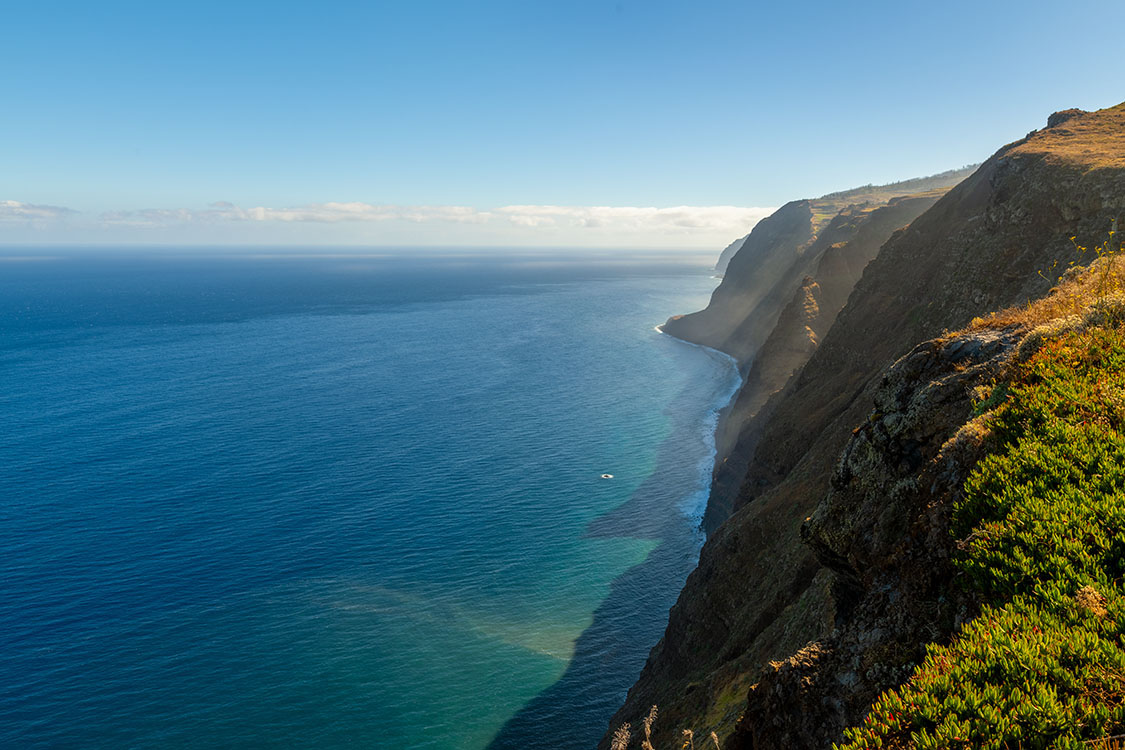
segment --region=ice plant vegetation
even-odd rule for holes
[[[1092,268],[1096,293],[1094,312],[1038,342],[1034,352],[1016,360],[1008,377],[981,404],[992,413],[991,452],[972,472],[954,516],[954,533],[962,540],[959,566],[965,583],[981,595],[982,611],[945,646],[934,646],[908,683],[879,697],[863,725],[847,731],[842,749],[857,750],[872,748],[1086,748],[1125,732],[1125,328],[1117,309],[1110,257]]]

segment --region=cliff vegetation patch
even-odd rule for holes
[[[879,697],[862,726],[847,731],[842,748],[1090,748],[1096,742],[1125,733],[1125,329],[1111,299],[1100,296],[1093,313],[1046,336],[1014,364],[1007,380],[988,395],[983,405],[992,409],[990,455],[979,463],[966,482],[964,497],[954,511],[954,529],[961,552],[957,565],[966,584],[978,592],[987,605],[945,646],[934,646],[908,683]],[[1094,274],[1085,283],[1101,283]]]

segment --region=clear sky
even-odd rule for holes
[[[1049,112],[1070,107],[1097,109],[1125,100],[1125,3],[1120,0],[947,0],[943,2],[763,2],[634,0],[335,2],[73,2],[2,2],[0,28],[0,243],[108,242],[576,245],[719,247],[745,231],[770,206],[857,185],[901,180],[982,161],[1001,145],[1043,125]]]

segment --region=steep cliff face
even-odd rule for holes
[[[929,341],[915,348],[884,374],[873,393],[874,407],[849,440],[831,476],[829,491],[802,529],[802,538],[822,566],[834,575],[831,590],[836,614],[832,631],[790,657],[770,664],[752,689],[739,728],[727,748],[818,748],[839,740],[845,728],[859,723],[878,693],[902,683],[922,660],[928,643],[947,634],[977,610],[974,598],[951,585],[955,572],[952,561],[955,545],[950,529],[951,510],[960,498],[964,481],[983,450],[984,425],[971,421],[976,393],[1001,375],[1021,336],[1012,328]]]
[[[843,442],[816,439],[854,405],[837,430],[847,431],[858,422],[870,400],[857,404],[857,396],[875,374],[917,342],[964,325],[971,317],[1041,296],[1050,286],[1049,276],[1075,257],[1073,236],[1083,245],[1095,245],[1125,208],[1125,107],[1072,117],[1058,127],[1037,132],[1000,150],[970,177],[888,243],[866,269],[832,331],[797,378],[764,429],[762,447],[756,452],[735,507],[740,507],[786,478],[803,459],[820,454],[819,445],[827,447],[829,461],[833,460]]]
[[[1122,413],[1118,407],[1125,358],[1121,255],[1111,255],[1073,273],[1041,301],[972,323],[970,329],[923,343],[886,370],[873,393],[873,408],[848,440],[833,471],[827,494],[801,528],[802,539],[831,574],[836,615],[832,631],[788,658],[770,663],[752,689],[729,750],[826,747],[840,740],[846,727],[858,727],[878,698],[881,709],[853,738],[856,747],[906,746],[916,731],[931,739],[961,737],[953,746],[1028,747],[1072,746],[1125,729],[1118,691],[1122,678],[1101,662],[1120,642],[1125,620],[1111,621],[1108,607],[1118,608],[1122,596],[1110,581],[1119,575],[1121,546],[1122,480],[1109,478],[1120,466]],[[1002,665],[1024,636],[1044,663]],[[932,678],[952,669],[963,675],[942,686]],[[884,693],[909,681],[900,701]],[[1036,693],[1037,708],[1025,712],[1027,693]],[[923,698],[953,694],[953,700],[923,703]],[[1083,638],[1078,651],[1063,645]]]
[[[844,468],[863,459],[862,440],[900,455],[900,460],[871,474],[867,484],[880,490],[860,496],[836,493],[816,519],[857,513],[891,492],[907,493],[910,477],[942,477],[948,433],[969,407],[964,392],[1011,343],[1000,333],[955,351],[939,341],[920,351],[891,381],[913,367],[933,370],[927,399],[945,405],[935,412],[914,409],[880,374],[918,342],[966,325],[975,316],[1041,296],[1075,254],[1075,243],[1092,246],[1105,237],[1113,219],[1125,215],[1125,105],[1093,113],[1070,113],[1052,118],[1050,127],[1003,148],[973,174],[887,242],[867,267],[830,329],[820,339],[807,364],[741,428],[755,437],[746,452],[746,471],[733,502],[734,513],[707,541],[700,561],[670,615],[668,628],[612,725],[638,719],[654,703],[661,707],[656,739],[669,743],[680,727],[730,737],[740,716],[745,715],[733,747],[819,747],[861,713],[872,692],[903,678],[902,669],[878,673],[844,671],[844,688],[801,695],[800,684],[814,684],[824,662],[849,651],[849,640],[831,641],[833,625],[854,616],[856,603],[878,592],[900,542],[928,528],[944,540],[940,516],[903,517],[871,532],[878,560],[842,563],[824,524],[814,520],[806,534],[820,556],[801,540],[802,523],[830,493],[834,466],[857,425],[864,424],[874,404],[899,418],[864,429],[843,462]],[[853,637],[888,628],[910,635],[957,618],[960,604],[947,601],[940,608],[926,609],[913,620],[882,620],[877,602],[861,608],[867,618]],[[918,568],[919,578],[905,584],[905,595],[932,602],[933,586],[948,579],[938,556]],[[798,307],[807,312],[822,290],[803,284]],[[812,710],[820,710],[826,729],[804,736]],[[738,253],[725,279],[733,285]],[[954,484],[931,483],[940,494]]]
[[[935,203],[947,190],[937,189],[912,196],[896,197],[881,207],[848,207],[838,214],[817,244],[823,247],[812,275],[804,278],[778,317],[776,325],[757,353],[727,417],[722,421],[716,443],[717,453],[721,458],[716,468],[711,494],[703,526],[710,534],[731,513],[758,436],[753,428],[761,422],[754,420],[772,395],[783,387],[794,373],[806,363],[832,325],[866,266],[876,255],[880,246],[898,229],[907,225]]]
[[[775,289],[784,276],[789,276],[804,254],[804,248],[815,238],[811,202],[802,200],[788,203],[757,224],[727,266],[723,280],[713,294],[708,308],[700,312],[674,317],[663,325],[664,331],[679,338],[721,350],[742,361],[749,357],[767,332],[741,330],[741,336],[735,335]]]
[[[886,186],[867,186],[810,200],[793,201],[758,223],[747,237],[734,243],[723,251],[717,267],[724,275],[707,308],[699,312],[673,317],[663,326],[666,332],[685,340],[719,349],[735,357],[746,367],[773,329],[782,311],[805,276],[813,273],[826,250],[834,244],[851,240],[860,227],[868,222],[870,212],[902,196],[943,192],[969,174],[971,169],[964,169]],[[902,218],[914,205],[898,206],[897,214],[902,226],[912,218]],[[889,232],[875,243],[876,247],[889,236]]]

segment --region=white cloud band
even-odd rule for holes
[[[41,223],[59,220],[79,213],[69,208],[49,205],[33,204],[11,200],[0,200],[0,223],[20,222],[25,223]]]
[[[101,220],[110,225],[155,226],[198,222],[211,223],[230,221],[269,222],[309,222],[330,223],[354,221],[366,222],[396,220],[422,222],[435,220],[478,223],[488,218],[471,207],[453,206],[412,206],[376,205],[358,202],[333,202],[281,209],[262,207],[244,208],[225,202],[217,202],[204,209],[148,209],[106,212],[101,215]]]
[[[724,206],[683,206],[663,208],[645,207],[515,205],[494,209],[495,214],[506,218],[513,224],[532,227],[555,226],[561,225],[588,228],[605,228],[627,231],[655,231],[681,232],[704,231],[738,231],[749,228],[759,220],[773,212],[773,208]]]
[[[244,208],[223,202],[214,204],[205,209],[149,209],[107,212],[101,215],[102,222],[111,225],[145,227],[191,223],[250,222],[318,222],[322,223],[404,221],[417,223],[446,222],[469,224],[504,222],[518,227],[539,228],[563,227],[648,232],[659,231],[680,233],[733,231],[741,234],[775,209],[758,207],[712,206],[644,207],[513,205],[486,210],[465,206],[414,206],[380,205],[357,202],[332,202],[289,208],[252,207]]]
[[[9,228],[1,238],[17,236],[22,227],[39,237],[50,234],[84,241],[109,238],[172,241],[224,241],[228,237],[246,241],[272,240],[300,241],[389,242],[450,243],[577,244],[593,243],[628,246],[647,246],[654,242],[705,246],[747,233],[759,221],[775,209],[766,207],[708,206],[647,207],[607,206],[510,205],[482,210],[471,206],[412,205],[385,205],[360,202],[326,202],[293,207],[244,207],[220,201],[201,208],[152,208],[83,214],[68,208],[9,200],[0,202],[0,226]],[[378,231],[346,227],[350,225],[381,225]],[[297,224],[306,228],[294,235]]]

